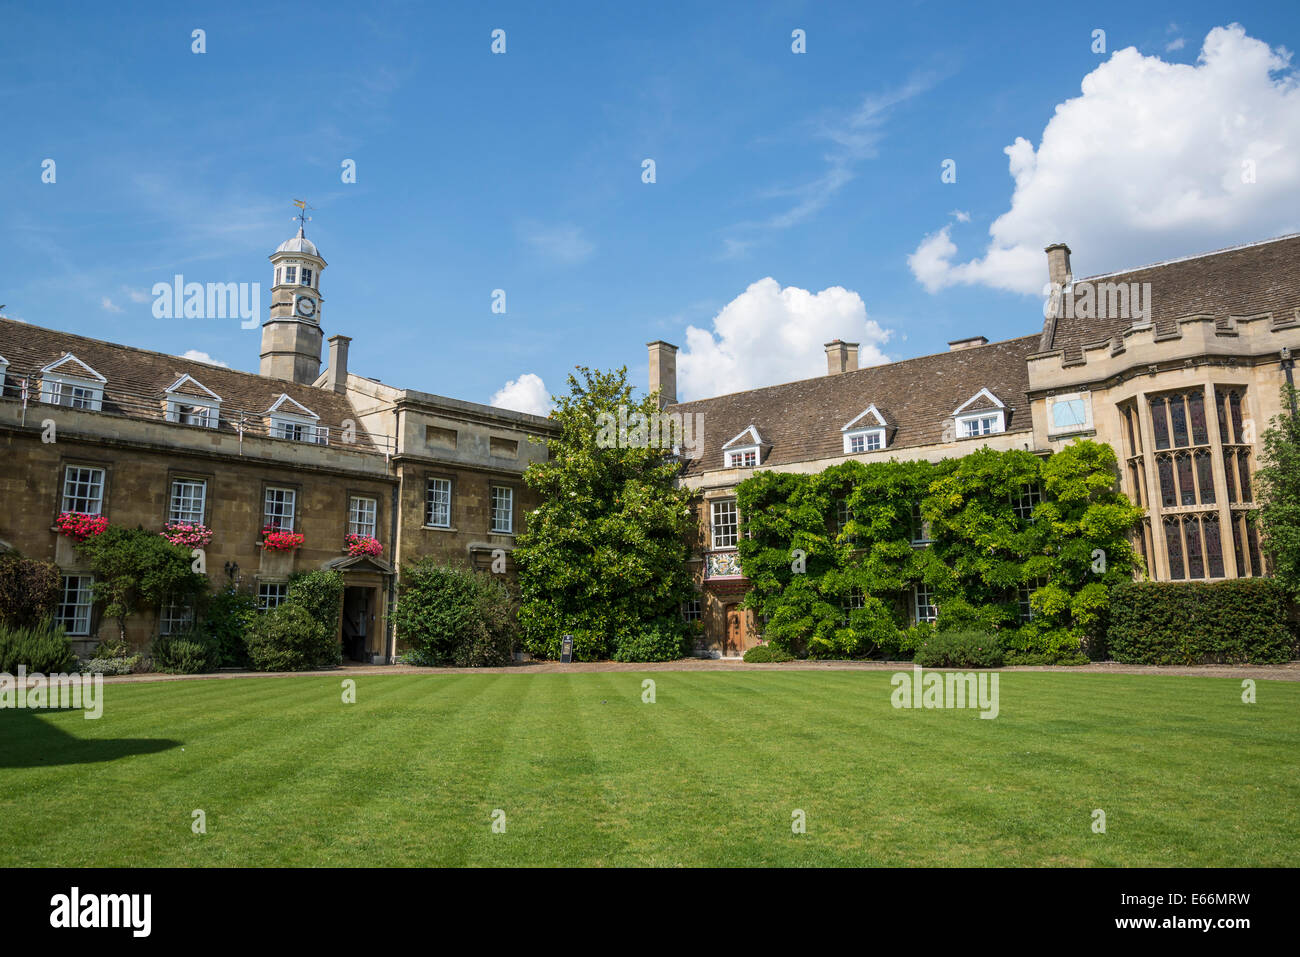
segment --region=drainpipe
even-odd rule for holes
[[[1283,347],[1281,351],[1281,368],[1283,369],[1288,387],[1288,393],[1290,401],[1290,409],[1293,420],[1297,418],[1297,403],[1294,386],[1293,372],[1295,361],[1292,357],[1289,347]]]

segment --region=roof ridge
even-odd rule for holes
[[[1204,252],[1173,258],[1135,267],[1082,277],[1074,280],[1076,283],[1132,273],[1225,254],[1267,244],[1300,238],[1300,231],[1267,239],[1253,241]]]
[[[313,389],[317,387],[285,380],[280,380],[228,366],[221,366],[142,347],[85,336],[77,333],[54,329],[23,321],[0,317],[0,321],[10,323],[17,327],[36,329],[62,337],[68,337],[95,344],[154,356],[184,363],[189,363],[202,368],[240,375],[268,384],[280,383],[286,385]],[[322,393],[328,390],[316,389]]]
[[[946,350],[863,367],[852,371],[836,374],[836,378],[842,378],[855,374],[937,357],[961,354],[968,355],[993,346],[997,346],[1028,339],[1041,340],[1041,332],[1037,332],[986,343],[982,345],[959,350]],[[830,377],[826,374],[753,388],[696,399],[676,402],[671,406],[680,406],[712,401],[740,395],[781,388],[807,382],[821,381]]]

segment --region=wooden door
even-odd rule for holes
[[[724,649],[724,654],[728,656],[737,656],[742,654],[744,650],[743,643],[743,614],[739,605],[735,604],[726,605],[726,637]]]

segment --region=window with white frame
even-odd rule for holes
[[[1039,577],[1018,586],[1017,593],[1018,616],[1020,623],[1024,624],[1033,620],[1036,614],[1032,604],[1032,596],[1036,590],[1047,584],[1047,579]]]
[[[852,587],[847,594],[841,604],[842,616],[842,621],[847,625],[849,621],[852,611],[861,609],[865,607],[865,595],[861,588],[856,587]]]
[[[937,621],[937,607],[932,589],[924,583],[918,583],[914,589],[914,619],[917,623]]]
[[[920,504],[915,502],[911,511],[909,525],[911,541],[913,545],[925,545],[932,542],[930,521],[924,517]]]
[[[298,266],[286,266],[286,274],[285,278],[287,283],[292,284],[297,284],[297,276]]]
[[[265,611],[272,610],[287,600],[288,592],[288,583],[259,583],[258,590],[258,609]]]
[[[509,534],[513,532],[513,489],[505,486],[491,486],[491,529],[493,533]]]
[[[301,274],[300,284],[304,286],[311,286],[312,282],[312,270],[303,266]]]
[[[755,448],[744,449],[727,452],[726,467],[730,468],[749,467],[751,468],[756,466],[758,462],[758,450]]]
[[[275,284],[280,285],[282,281],[283,275],[283,267],[277,267],[275,273]]]
[[[451,526],[452,483],[450,479],[430,478],[427,487],[425,525],[430,527],[447,528]]]
[[[302,442],[317,444],[327,444],[327,430],[323,427],[318,426],[314,421],[301,417],[273,416],[271,422],[271,433],[273,437]]]
[[[1011,504],[1018,518],[1030,523],[1034,522],[1034,509],[1042,500],[1041,487],[1036,483],[1030,483],[1011,495]]]
[[[871,429],[845,433],[846,451],[851,454],[875,451],[884,448],[884,429]]]
[[[373,498],[355,496],[350,498],[349,511],[349,533],[360,536],[375,537],[377,522],[377,500]]]
[[[61,511],[93,515],[102,514],[105,476],[105,470],[101,468],[70,466],[66,466]]]
[[[169,521],[179,523],[188,523],[201,524],[205,516],[206,480],[180,478],[172,481],[169,509]]]
[[[61,358],[40,369],[40,402],[85,410],[99,411],[102,407],[104,385],[106,381],[98,372],[68,352]]]
[[[1000,433],[1004,431],[1002,410],[962,416],[957,419],[960,437],[967,438]]]
[[[696,595],[683,603],[682,610],[682,619],[688,623],[700,621],[702,618],[702,605],[700,595]]]
[[[69,636],[85,636],[90,634],[91,613],[93,601],[91,576],[72,575],[62,577],[62,592],[55,618]]]
[[[724,466],[728,468],[754,468],[761,464],[762,458],[761,448],[762,442],[755,426],[751,425],[723,445],[724,457]]]
[[[282,487],[266,487],[264,497],[264,518],[263,525],[291,532],[294,528],[296,497],[296,490]]]
[[[194,621],[194,605],[189,602],[169,602],[161,606],[159,613],[159,635],[174,635],[183,633],[191,627]]]
[[[736,547],[738,540],[739,520],[736,500],[732,499],[711,502],[711,539],[713,548],[721,548]]]

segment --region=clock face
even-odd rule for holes
[[[298,315],[305,318],[312,318],[315,316],[317,305],[314,299],[306,296],[299,296],[296,301],[295,310]]]

